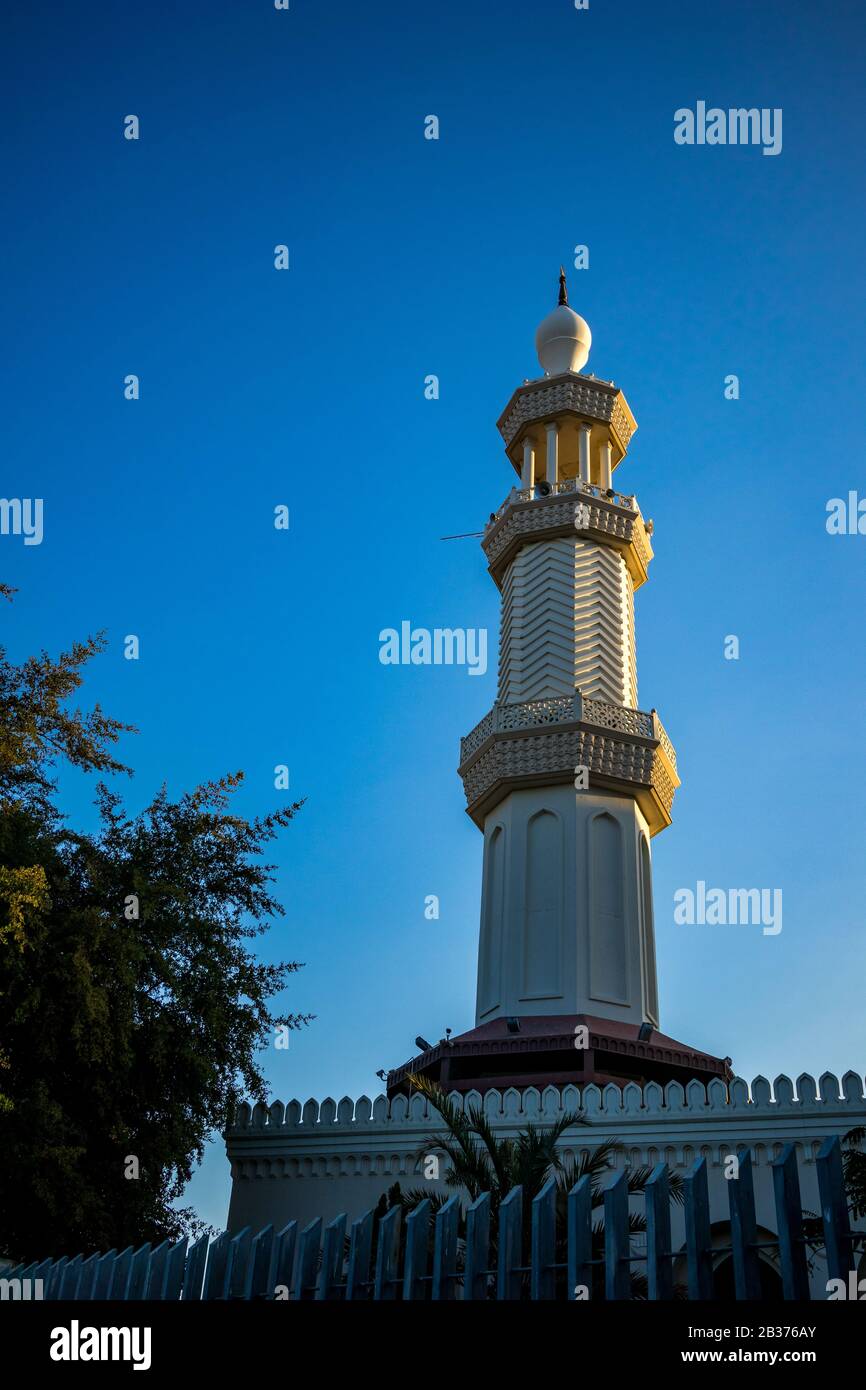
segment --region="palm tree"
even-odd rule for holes
[[[843,1180],[851,1218],[855,1221],[866,1215],[866,1154],[860,1148],[866,1138],[866,1127],[859,1126],[852,1129],[842,1136],[842,1158]],[[807,1243],[814,1256],[824,1247],[824,1234],[823,1219],[815,1213],[804,1212],[803,1228]],[[854,1247],[858,1278],[866,1277],[866,1241],[859,1248]]]
[[[866,1127],[855,1127],[844,1136],[843,1141],[846,1147],[843,1153],[843,1176],[851,1207],[851,1213],[855,1220],[866,1216],[866,1156],[860,1147],[866,1139]],[[861,1249],[857,1272],[859,1277],[866,1276],[866,1243]]]
[[[851,1202],[852,1214],[855,1219],[866,1216],[866,1156],[859,1147],[866,1139],[866,1127],[856,1127],[844,1135],[843,1142],[846,1147],[842,1154],[844,1182]]]
[[[623,1145],[614,1138],[605,1139],[591,1151],[585,1151],[577,1158],[564,1159],[556,1147],[569,1129],[591,1124],[576,1112],[566,1112],[550,1125],[540,1126],[529,1123],[512,1138],[498,1138],[481,1106],[474,1104],[463,1110],[435,1083],[422,1076],[410,1075],[409,1083],[425,1097],[444,1122],[445,1133],[430,1134],[416,1152],[417,1160],[442,1151],[451,1165],[443,1178],[449,1194],[418,1187],[399,1194],[399,1201],[406,1214],[428,1199],[435,1213],[456,1190],[464,1192],[469,1203],[485,1192],[490,1192],[491,1257],[495,1265],[499,1207],[514,1187],[522,1187],[524,1242],[529,1243],[531,1203],[551,1176],[557,1181],[558,1262],[564,1258],[567,1195],[579,1179],[589,1176],[593,1210],[603,1207],[605,1180],[616,1157],[624,1152]],[[627,1180],[628,1193],[643,1193],[652,1169],[644,1166],[629,1169]],[[593,1226],[593,1259],[601,1261],[604,1244],[604,1222],[601,1214]],[[629,1227],[632,1234],[646,1232],[644,1213],[629,1214]],[[675,1175],[670,1178],[671,1197],[680,1203],[683,1198],[682,1179]],[[646,1277],[632,1274],[633,1296],[645,1296]],[[603,1296],[602,1263],[595,1264],[597,1279],[592,1296]],[[461,1208],[460,1236],[465,1234],[465,1203]]]

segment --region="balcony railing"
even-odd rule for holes
[[[485,528],[485,534],[494,526],[511,505],[537,500],[543,500],[547,497],[572,493],[614,504],[634,513],[640,512],[634,495],[619,494],[612,489],[605,489],[595,484],[587,483],[577,477],[568,479],[552,484],[542,484],[550,490],[543,495],[538,493],[538,485],[532,489],[524,489],[514,488],[507,498],[495,513]]]
[[[496,704],[461,742],[460,765],[464,765],[493,733],[543,727],[548,725],[582,722],[639,737],[658,740],[676,771],[676,755],[672,744],[657,714],[638,710],[583,696],[576,691],[574,695],[509,704]]]

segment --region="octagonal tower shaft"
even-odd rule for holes
[[[460,767],[470,815],[485,833],[476,1026],[500,1017],[585,1015],[659,1027],[652,900],[651,837],[668,824],[677,777],[675,752],[655,712],[638,710],[633,599],[652,557],[650,534],[634,498],[613,490],[612,472],[624,456],[636,424],[621,392],[611,384],[570,371],[523,384],[499,420],[507,453],[521,479],[485,529],[482,545],[502,598],[498,697],[494,707],[462,742]],[[549,330],[561,334],[559,319]]]

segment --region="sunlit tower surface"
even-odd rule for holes
[[[459,1089],[563,1080],[667,1079],[728,1074],[725,1063],[660,1035],[653,909],[651,838],[669,826],[678,776],[675,750],[655,710],[638,708],[634,594],[647,581],[653,536],[634,495],[618,493],[612,482],[638,426],[620,388],[584,371],[592,341],[588,325],[568,304],[565,274],[560,272],[559,302],[538,327],[535,344],[542,374],[517,387],[497,423],[516,482],[485,528],[481,546],[501,599],[498,693],[494,706],[461,742],[459,769],[470,815],[484,838],[475,1028],[389,1074],[389,1089],[405,1086],[407,1071],[421,1071]]]

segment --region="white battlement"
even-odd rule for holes
[[[759,1222],[771,1233],[775,1223],[771,1164],[787,1142],[796,1145],[805,1202],[812,1210],[819,1206],[815,1162],[824,1139],[866,1124],[863,1078],[852,1070],[839,1079],[829,1071],[821,1076],[777,1077],[773,1084],[760,1075],[749,1084],[739,1077],[728,1086],[717,1077],[705,1088],[701,1082],[638,1085],[528,1088],[450,1096],[459,1107],[480,1103],[498,1138],[514,1136],[529,1123],[551,1124],[565,1111],[575,1111],[582,1121],[564,1133],[558,1147],[565,1160],[590,1153],[601,1143],[613,1139],[620,1145],[610,1164],[611,1179],[619,1170],[665,1162],[673,1173],[685,1174],[699,1156],[706,1160],[714,1209],[727,1211],[726,1175],[731,1155],[746,1145],[752,1151]],[[445,1192],[444,1177],[426,1183],[420,1153],[433,1152],[444,1123],[421,1094],[403,1096],[298,1102],[240,1106],[236,1122],[225,1134],[233,1178],[229,1229],[270,1222],[329,1220],[344,1211],[353,1219],[374,1205],[395,1181],[408,1188],[423,1184]]]
[[[864,1078],[850,1070],[841,1080],[827,1071],[817,1081],[806,1072],[794,1081],[782,1074],[772,1083],[761,1075],[749,1083],[738,1077],[728,1085],[716,1077],[707,1086],[695,1079],[684,1088],[679,1082],[638,1084],[630,1083],[623,1088],[610,1084],[602,1089],[593,1084],[581,1089],[576,1086],[497,1090],[450,1094],[450,1098],[460,1109],[480,1104],[491,1121],[551,1123],[570,1110],[589,1120],[644,1121],[655,1118],[679,1119],[736,1116],[740,1118],[823,1118],[828,1110],[864,1112]],[[275,1102],[270,1105],[242,1103],[226,1137],[266,1132],[316,1129],[318,1137],[339,1130],[359,1130],[399,1125],[410,1127],[437,1125],[438,1116],[423,1095],[403,1096],[335,1100]]]

